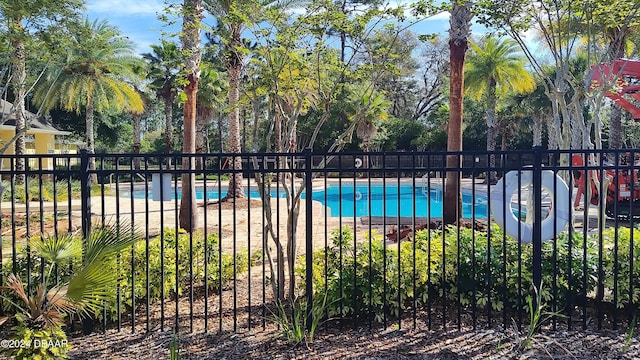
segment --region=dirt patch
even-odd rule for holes
[[[366,359],[545,359],[638,359],[640,355],[640,346],[636,337],[627,343],[623,334],[609,331],[594,332],[588,331],[560,331],[536,334],[529,348],[523,347],[523,335],[510,330],[482,329],[475,330],[467,327],[446,331],[422,331],[423,322],[419,322],[415,329],[386,329],[367,330],[350,328],[321,330],[312,343],[289,344],[279,336],[280,331],[272,326],[240,333],[228,332],[183,334],[179,336],[180,359]],[[170,344],[173,338],[172,331],[130,334],[123,332],[110,331],[104,334],[96,334],[72,339],[73,350],[70,354],[70,359],[168,359]]]

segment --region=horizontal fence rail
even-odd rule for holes
[[[67,282],[82,260],[56,265],[48,277],[49,264],[34,251],[34,244],[66,233],[88,242],[92,232],[131,223],[142,239],[116,256],[113,269],[117,281],[111,297],[93,317],[98,327],[150,331],[174,328],[189,331],[239,331],[270,326],[282,300],[292,301],[306,311],[306,316],[330,319],[341,326],[450,328],[528,325],[529,313],[538,306],[552,313],[547,325],[553,328],[613,328],[631,326],[640,304],[640,230],[636,229],[640,211],[640,150],[595,150],[549,151],[537,148],[530,151],[463,152],[332,153],[154,154],[87,154],[1,156],[0,284],[4,285],[11,272],[21,277],[29,294],[41,283],[59,284]],[[182,207],[183,187],[193,183],[195,205]],[[460,191],[453,201],[446,194],[458,178]],[[452,225],[443,220],[452,211],[460,220]],[[191,219],[193,231],[185,231],[184,219]],[[13,311],[6,301],[2,303],[2,313]],[[448,158],[456,160],[457,167],[447,167]],[[17,171],[21,162],[26,170]]]

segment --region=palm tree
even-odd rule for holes
[[[26,154],[26,148],[24,136],[28,128],[28,120],[26,115],[25,102],[27,91],[27,53],[26,44],[37,34],[49,39],[56,37],[48,34],[46,30],[49,26],[54,27],[65,21],[74,21],[83,3],[78,0],[57,0],[35,4],[21,0],[10,0],[0,3],[0,13],[7,30],[4,34],[10,46],[11,82],[14,98],[15,138],[14,152],[17,156],[14,169],[19,172],[25,169],[25,159],[19,156]],[[16,183],[24,183],[24,174],[16,175]],[[55,42],[61,42],[58,37]]]
[[[471,10],[472,3],[467,0],[457,0],[452,3],[450,22],[450,37],[449,41],[450,53],[450,111],[447,135],[447,150],[451,152],[457,152],[462,150],[462,126],[463,104],[464,72],[465,57],[468,46],[468,39],[470,35],[470,27],[473,14]],[[448,224],[457,223],[461,214],[460,181],[460,173],[456,171],[447,171],[444,193],[444,202],[450,206],[445,206],[443,210],[443,223]],[[459,156],[449,155],[446,160],[446,167],[451,170],[460,166]]]
[[[142,55],[149,67],[149,73],[147,77],[151,81],[149,85],[156,93],[157,97],[162,100],[164,104],[165,126],[165,153],[172,153],[173,135],[173,107],[178,89],[178,78],[180,69],[182,66],[182,55],[177,45],[172,42],[162,40],[160,45],[151,45],[152,53],[146,53]],[[167,162],[167,167],[170,168],[170,162]]]
[[[216,108],[221,106],[222,101],[221,94],[226,87],[223,80],[217,71],[214,70],[212,65],[207,63],[203,63],[201,77],[197,97],[196,122],[196,153],[205,153],[207,149],[204,145],[208,144],[208,139],[205,139],[206,127],[212,120],[216,112]],[[204,166],[200,157],[196,159],[196,168],[202,170]]]
[[[226,37],[228,85],[229,127],[229,153],[240,153],[242,149],[240,130],[240,92],[241,78],[244,62],[244,54],[246,48],[241,36],[246,26],[247,21],[261,15],[264,8],[271,7],[277,1],[269,0],[260,0],[256,2],[244,0],[207,0],[206,4],[210,12],[222,23]],[[241,157],[231,157],[230,167],[235,171],[229,179],[229,185],[224,200],[244,197],[242,169],[242,162]],[[277,5],[284,8],[300,2],[293,0],[289,0]]]
[[[40,86],[34,95],[34,101],[41,104],[46,111],[58,106],[68,111],[85,112],[86,118],[86,143],[91,153],[95,152],[94,129],[94,114],[111,110],[120,111],[126,110],[135,113],[143,112],[143,102],[139,94],[126,79],[136,77],[134,70],[141,60],[133,56],[133,47],[131,42],[120,36],[119,31],[104,21],[89,22],[87,18],[73,37],[73,43],[63,64],[47,74],[44,86]],[[90,157],[90,170],[95,170],[95,159]],[[97,182],[97,176],[93,173],[92,181]]]
[[[200,64],[201,60],[200,39],[203,5],[202,0],[184,0],[183,7],[183,17],[181,41],[182,45],[182,50],[185,55],[184,66],[186,81],[184,88],[185,99],[184,103],[183,138],[183,154],[194,154],[196,149],[196,116],[198,84],[200,77]],[[179,220],[181,228],[193,233],[198,224],[195,191],[195,164],[192,157],[185,156],[182,160],[182,169],[189,171],[183,173],[181,179],[182,198],[180,204]]]
[[[77,314],[80,318],[89,318],[99,313],[105,301],[114,296],[117,278],[112,275],[115,270],[115,258],[118,253],[132,246],[143,237],[131,224],[124,222],[113,224],[106,224],[92,230],[85,240],[69,234],[49,236],[44,236],[31,242],[31,248],[35,255],[41,257],[47,267],[42,280],[37,286],[35,294],[30,294],[25,289],[22,279],[14,274],[10,275],[2,289],[10,292],[13,296],[1,296],[5,300],[12,304],[17,310],[16,319],[28,329],[42,329],[55,332],[64,324],[63,315]],[[81,259],[80,267],[75,268],[68,282],[60,283],[50,277],[55,268]],[[3,316],[0,320],[0,325],[9,319]]]
[[[148,68],[144,62],[143,61],[132,69],[136,75],[136,77],[132,79],[132,85],[139,94],[143,102],[144,112],[136,113],[135,111],[130,113],[133,118],[133,154],[140,154],[141,150],[142,132],[141,125],[143,116],[153,105],[152,93],[147,85],[146,87],[146,80],[148,73]],[[141,170],[141,158],[137,157],[133,159],[133,166],[135,170]]]
[[[232,22],[228,26],[230,37],[229,45],[228,66],[229,85],[228,98],[230,111],[229,116],[229,151],[232,153],[241,153],[240,123],[240,109],[239,94],[241,77],[244,59],[243,52],[244,43],[242,42],[241,35],[244,27],[244,23]],[[244,197],[243,182],[243,178],[241,170],[243,165],[240,157],[232,158],[231,166],[236,172],[230,176],[226,199]]]
[[[525,58],[519,55],[520,47],[515,41],[508,39],[498,39],[490,36],[485,38],[481,46],[472,42],[471,47],[472,51],[467,60],[467,67],[464,74],[465,82],[465,89],[470,96],[477,100],[486,99],[487,145],[487,149],[489,153],[489,166],[495,169],[496,162],[494,152],[496,148],[496,126],[495,115],[498,97],[510,92],[518,94],[530,92],[535,89],[535,82],[532,76],[525,68]],[[488,171],[487,181],[492,182],[495,178],[495,171]]]

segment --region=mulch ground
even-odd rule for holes
[[[637,336],[627,343],[624,334],[611,331],[560,331],[536,334],[529,349],[523,346],[523,335],[511,330],[474,330],[466,328],[447,331],[425,331],[418,329],[398,330],[391,328],[386,330],[332,329],[321,331],[312,342],[296,344],[287,343],[276,328],[260,329],[241,333],[183,334],[179,336],[179,351],[181,359],[636,359],[640,358],[640,346]],[[132,334],[125,332],[108,331],[107,333],[71,338],[73,349],[70,354],[70,359],[168,359],[173,335],[170,331]]]
[[[629,338],[625,332],[626,322],[620,326],[621,330],[595,330],[590,320],[588,330],[581,330],[581,322],[574,322],[576,330],[565,330],[566,322],[559,321],[557,330],[544,329],[534,335],[530,347],[525,347],[525,324],[519,332],[514,326],[505,328],[499,323],[488,325],[483,315],[478,315],[478,329],[472,329],[470,316],[462,315],[460,326],[448,320],[445,330],[439,307],[432,312],[433,328],[438,330],[430,331],[427,314],[418,311],[415,323],[410,315],[399,324],[391,319],[385,328],[373,322],[373,327],[361,322],[356,328],[352,323],[342,324],[334,322],[323,324],[312,341],[295,344],[287,341],[268,310],[262,312],[262,276],[256,270],[252,278],[236,283],[236,297],[231,289],[222,292],[222,299],[216,294],[210,294],[207,300],[208,314],[205,333],[204,298],[200,291],[195,292],[193,304],[184,296],[178,301],[179,347],[180,359],[390,359],[640,359],[640,342],[638,330]],[[70,335],[69,340],[73,348],[69,355],[71,359],[169,359],[169,351],[173,336],[172,327],[175,323],[176,302],[168,299],[164,305],[164,322],[161,323],[159,304],[151,305],[148,326],[146,319],[146,308],[141,307],[137,310],[135,334],[128,317],[124,317],[121,331],[113,330],[86,335],[76,332]],[[245,295],[251,283],[251,304]],[[457,319],[452,313],[448,319]],[[270,290],[267,285],[267,302]],[[247,315],[251,308],[251,318]]]

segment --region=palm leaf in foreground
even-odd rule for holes
[[[91,232],[86,244],[84,256],[84,264],[90,264],[94,262],[101,262],[116,255],[119,252],[132,246],[137,241],[142,238],[140,232],[133,226],[128,223],[119,222],[113,225],[109,224],[104,225]]]

